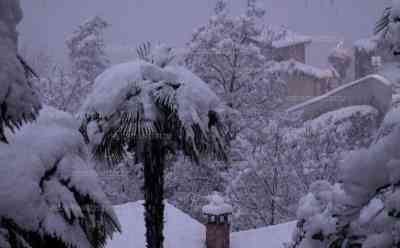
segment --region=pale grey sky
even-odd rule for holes
[[[101,15],[112,25],[106,33],[106,40],[110,47],[109,53],[114,63],[127,60],[134,56],[134,48],[143,41],[165,42],[178,47],[184,45],[190,38],[193,29],[206,22],[211,14],[215,0],[33,0],[21,0],[25,16],[19,27],[21,34],[21,45],[26,46],[30,49],[47,49],[60,60],[65,60],[65,47],[64,42],[74,29],[83,21],[97,14]],[[284,25],[297,32],[309,35],[314,37],[314,42],[308,53],[308,59],[309,63],[323,66],[329,49],[338,41],[342,39],[349,45],[356,40],[369,35],[377,18],[390,0],[334,0],[334,4],[331,4],[332,0],[261,0],[267,10],[266,22],[277,25]],[[240,13],[245,0],[231,0],[231,13],[236,14]],[[326,39],[321,39],[327,36],[329,40],[333,37],[332,42],[326,42]]]

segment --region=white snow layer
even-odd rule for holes
[[[225,214],[229,214],[232,213],[233,209],[233,207],[225,202],[223,198],[219,195],[215,193],[215,194],[208,196],[209,204],[203,207],[202,210],[204,214],[212,215],[216,216]]]
[[[165,212],[165,225],[164,234],[165,238],[164,245],[165,248],[205,248],[205,226],[190,217],[170,204],[166,203]],[[106,248],[124,248],[128,247],[145,248],[145,237],[144,212],[143,201],[131,203],[115,206],[115,210],[118,217],[121,222],[122,229],[122,233],[114,235],[114,238],[108,241]],[[283,244],[291,240],[292,233],[296,226],[296,222],[282,224],[258,229],[232,233],[231,236],[231,248],[262,248],[267,245],[270,248],[284,248]]]
[[[63,216],[63,210],[67,216],[81,217],[82,213],[71,188],[83,195],[87,195],[97,203],[100,207],[117,221],[114,213],[97,181],[97,176],[91,166],[85,144],[78,130],[79,125],[71,115],[46,106],[40,112],[36,122],[25,125],[13,135],[9,135],[9,145],[0,143],[0,217],[11,219],[20,227],[28,231],[34,231],[53,235],[74,246],[81,247],[91,247],[84,232],[77,223],[70,225]]]
[[[13,123],[20,123],[23,119],[28,120],[32,119],[31,113],[35,113],[40,107],[39,98],[33,88],[26,80],[23,67],[17,58],[18,36],[16,27],[22,18],[22,12],[20,7],[19,0],[0,0],[0,104],[6,103],[7,109],[4,114],[6,120],[9,120]]]
[[[319,128],[324,127],[328,122],[329,121],[335,124],[348,120],[353,116],[357,115],[362,116],[367,116],[369,115],[374,116],[378,116],[378,111],[373,107],[366,105],[357,105],[355,106],[343,107],[343,108],[326,113],[312,120],[308,121],[307,121],[305,126],[310,127],[314,130],[318,129]]]

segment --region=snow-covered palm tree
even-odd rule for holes
[[[85,116],[81,130],[94,145],[94,152],[97,158],[115,163],[121,161],[127,153],[133,154],[136,159],[144,164],[144,182],[145,214],[147,248],[163,248],[163,216],[164,212],[163,193],[165,159],[168,152],[180,150],[186,155],[198,162],[203,154],[213,155],[218,158],[226,159],[223,127],[219,120],[219,112],[221,108],[221,104],[218,98],[202,80],[183,67],[168,65],[171,60],[171,49],[161,44],[151,52],[148,46],[138,50],[140,60],[115,66],[107,70],[97,78],[93,91],[87,99],[81,110],[81,116]]]
[[[46,107],[40,111],[39,116],[34,123],[25,125],[15,134],[8,134],[9,144],[0,143],[0,248],[25,248],[32,247],[51,248],[55,247],[66,248],[98,248],[105,247],[105,242],[114,232],[119,230],[120,226],[113,210],[97,181],[97,177],[91,165],[87,146],[78,130],[80,125],[70,114]]]
[[[0,25],[1,29],[0,42],[0,142],[8,142],[4,134],[6,128],[13,130],[20,127],[25,122],[32,121],[35,117],[40,108],[40,103],[39,98],[35,90],[26,79],[23,66],[18,58],[17,51],[18,43],[16,27],[22,18],[22,12],[18,1],[4,0],[0,0]]]

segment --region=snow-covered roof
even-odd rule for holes
[[[284,33],[281,38],[272,42],[272,46],[275,48],[282,48],[296,45],[301,44],[307,44],[312,42],[312,38],[308,36],[299,34],[291,30],[285,29]]]
[[[274,63],[274,65],[270,68],[268,69],[272,72],[279,73],[286,73],[291,76],[298,75],[304,75],[309,76],[318,80],[331,78],[335,77],[334,70],[326,69],[321,69],[314,66],[308,65],[297,61],[293,59],[289,59],[291,60]]]
[[[312,42],[312,38],[308,36],[299,34],[293,31],[286,28],[287,27],[275,26],[267,25],[260,36],[257,40],[261,42],[270,40],[271,39],[271,35],[276,37],[277,38],[272,41],[272,47],[275,48],[282,48],[296,45],[301,44],[308,44]]]
[[[164,245],[165,248],[177,248],[182,247],[199,248],[203,248],[205,243],[205,226],[200,223],[168,203],[165,203],[165,219],[164,234],[165,238]],[[122,229],[122,233],[114,235],[113,239],[108,242],[106,248],[125,248],[129,247],[140,248],[145,248],[145,235],[144,212],[143,201],[137,201],[139,202],[128,203],[121,205],[115,206],[115,211],[121,224]]]
[[[312,40],[310,37],[303,35],[302,35],[289,31],[287,35],[281,39],[276,41],[272,42],[272,46],[275,48],[282,48],[296,45],[301,44],[307,44],[312,42]]]
[[[205,248],[205,226],[173,206],[167,203],[165,205],[165,225],[164,234],[165,238],[164,245],[165,248]],[[128,247],[145,248],[145,227],[143,213],[144,213],[143,200],[138,202],[128,203],[121,205],[115,206],[114,209],[118,217],[121,224],[122,230],[122,234],[115,234],[112,240],[107,243],[106,248],[124,248]],[[295,222],[292,222],[283,224],[257,229],[240,232],[231,233],[231,248],[264,248],[267,243],[269,248],[282,248],[284,242],[290,242],[293,231],[296,225]]]
[[[236,232],[231,234],[231,248],[262,248],[266,247],[271,248],[283,248],[284,246],[283,244],[291,241],[292,234],[296,226],[296,222],[287,222],[289,223],[280,224],[263,228],[260,228],[246,231]]]

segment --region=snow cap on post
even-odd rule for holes
[[[202,208],[203,214],[211,216],[213,216],[228,215],[232,213],[233,209],[231,205],[227,204],[222,196],[219,195],[218,192],[214,192],[213,194],[208,196],[207,199],[209,200],[209,204],[205,206]]]

